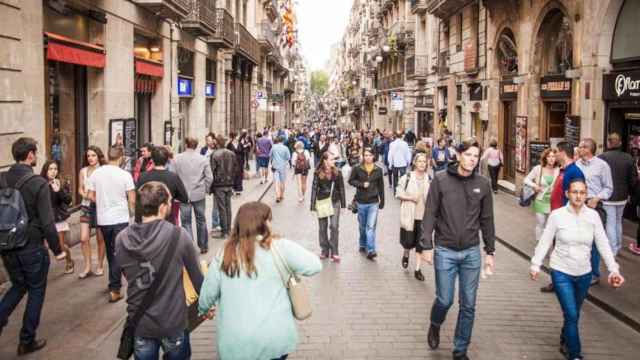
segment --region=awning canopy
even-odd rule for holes
[[[162,63],[157,62],[153,62],[145,59],[135,58],[135,74],[145,75],[153,77],[162,78],[164,73],[164,69]]]
[[[56,34],[45,32],[47,40],[47,59],[50,60],[97,68],[104,68],[106,61],[104,48],[96,45],[78,41]]]

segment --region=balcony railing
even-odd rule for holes
[[[404,86],[403,79],[403,75],[401,72],[397,72],[399,73],[392,74],[385,77],[381,77],[379,80],[379,89],[381,90],[385,90],[403,87]]]
[[[179,21],[186,17],[191,11],[191,0],[133,0],[134,3],[145,8],[146,8],[160,16],[170,18]]]
[[[411,9],[412,13],[416,13],[423,14],[427,11],[427,1],[425,0],[411,0]]]
[[[442,19],[446,19],[452,15],[457,11],[467,5],[473,2],[475,0],[426,0],[426,10],[430,13]]]
[[[406,63],[405,69],[407,77],[416,79],[419,78],[424,78],[428,75],[429,71],[428,67],[429,57],[428,55],[414,55],[407,58]]]
[[[212,6],[212,2],[208,0],[191,0],[192,9],[188,16],[181,23],[183,29],[191,33],[196,36],[200,36],[213,35],[216,30],[216,16],[214,7]]]
[[[258,41],[262,44],[265,49],[269,50],[275,48],[277,45],[276,36],[273,30],[271,21],[267,20],[263,20],[260,24],[258,36]]]
[[[233,18],[230,13],[223,9],[216,9],[215,13],[216,13],[215,31],[214,31],[213,35],[208,38],[208,42],[213,45],[216,45],[220,47],[232,48],[235,47],[236,40],[234,26]]]
[[[257,64],[260,57],[260,53],[259,44],[257,40],[253,36],[241,23],[236,23],[236,27],[238,34],[237,50],[243,55],[255,64]]]

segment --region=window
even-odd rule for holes
[[[620,62],[626,60],[637,60],[640,56],[640,48],[637,46],[640,35],[640,27],[637,26],[637,20],[640,13],[640,2],[636,1],[626,1],[619,13],[613,38],[611,57],[612,62]]]
[[[217,75],[216,71],[217,67],[216,65],[216,61],[210,59],[206,59],[206,81],[216,82],[216,75]]]
[[[462,12],[460,12],[457,17],[458,18],[457,27],[457,35],[458,37],[456,47],[456,51],[458,52],[462,51],[463,33],[463,16]]]

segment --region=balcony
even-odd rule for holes
[[[260,56],[260,46],[258,42],[248,30],[240,23],[236,23],[236,29],[238,34],[237,51],[242,55],[248,59],[255,64],[259,64],[258,63]]]
[[[425,0],[426,4],[427,11],[432,14],[442,19],[447,19],[465,6],[473,2],[475,0]]]
[[[413,55],[407,58],[405,68],[407,77],[418,80],[427,78],[429,72],[428,65],[429,55]]]
[[[207,42],[211,45],[222,48],[234,48],[236,42],[233,18],[230,13],[223,9],[215,9],[216,18],[213,36],[208,37]]]
[[[176,21],[180,21],[187,16],[188,16],[191,11],[191,0],[131,0],[136,4],[147,9],[156,14],[163,17],[172,19]]]
[[[448,51],[444,51],[439,54],[438,60],[437,71],[439,76],[445,76],[449,74],[449,56]]]
[[[276,36],[272,28],[272,22],[268,20],[263,20],[260,25],[258,35],[258,41],[262,46],[265,51],[270,51],[276,48],[277,46]]]
[[[392,89],[399,88],[404,86],[402,72],[397,73],[382,77],[379,80],[379,85],[378,90],[387,90]]]
[[[411,10],[412,14],[417,14],[415,13],[421,14],[425,14],[427,10],[427,0],[411,0]]]
[[[181,23],[182,29],[196,36],[209,36],[214,34],[216,30],[216,16],[214,8],[209,0],[191,0],[192,8],[189,14]]]

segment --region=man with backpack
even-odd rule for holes
[[[64,260],[65,256],[60,247],[50,197],[50,192],[46,179],[33,173],[33,168],[37,162],[37,142],[31,138],[21,137],[12,144],[12,154],[16,163],[7,172],[0,174],[0,225],[0,253],[12,285],[0,302],[0,334],[8,322],[8,318],[26,293],[28,295],[17,353],[20,356],[37,351],[46,346],[46,339],[36,339],[36,334],[44,301],[50,261],[48,252],[43,243],[44,238],[58,260]]]

